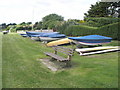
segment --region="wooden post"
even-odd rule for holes
[[[54,54],[57,54],[57,47],[55,47],[54,52]]]
[[[70,62],[71,58],[71,55],[68,55],[68,59]]]

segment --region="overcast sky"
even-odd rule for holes
[[[85,14],[90,8],[91,4],[95,4],[98,0],[0,0],[0,24],[3,23],[18,23],[16,24],[23,22],[34,22],[32,23],[39,21],[41,21],[44,16],[54,13],[59,15],[63,16],[65,20],[70,19],[80,19],[82,20],[84,16],[84,12]]]

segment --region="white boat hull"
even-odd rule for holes
[[[40,41],[40,38],[38,37],[31,37],[31,39],[36,41]]]
[[[98,47],[90,48],[76,49],[75,51],[79,52],[81,56],[89,55],[102,53],[114,51],[119,51],[120,49],[120,47],[118,46],[108,46],[104,47]]]
[[[105,44],[107,43],[86,43],[73,40],[73,44],[74,43],[78,45],[83,45],[92,46]],[[109,43],[109,42],[108,41],[108,43]]]
[[[86,48],[76,49],[77,52],[83,52],[96,51],[100,50],[113,49],[120,49],[120,47],[118,46],[105,46],[103,47],[98,47],[90,48]]]
[[[63,39],[61,38],[57,38],[45,37],[40,37],[38,38],[42,41],[47,41],[47,42],[56,40]]]
[[[81,56],[91,55],[94,54],[98,54],[108,52],[116,51],[120,50],[120,49],[108,49],[108,50],[96,51],[96,52],[84,53],[80,53]]]

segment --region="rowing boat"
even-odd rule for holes
[[[54,41],[48,43],[47,46],[55,46],[60,45],[67,44],[73,41],[67,38],[63,38],[65,39],[62,39]]]
[[[87,52],[94,51],[103,50],[112,49],[116,49],[120,47],[118,46],[103,46],[105,47],[100,47],[88,48],[74,49],[78,52]]]
[[[76,44],[85,45],[92,45],[90,46],[96,45],[100,45],[104,44],[109,43],[111,42],[112,38],[99,35],[87,35],[89,36],[77,37],[69,37],[69,39],[74,40],[72,41]]]

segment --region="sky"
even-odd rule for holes
[[[85,14],[90,8],[91,4],[95,4],[98,0],[0,0],[0,24],[5,23],[9,24],[10,23],[16,23],[18,24],[22,22],[33,22],[33,23],[43,20],[41,19],[47,15],[52,14],[54,13],[55,14],[61,15],[65,20],[70,19],[78,19],[83,20],[84,16],[84,12]]]

